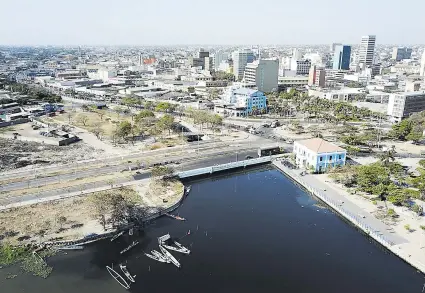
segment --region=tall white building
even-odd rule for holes
[[[227,61],[229,54],[220,50],[214,53],[213,58],[214,70],[218,71],[221,63],[224,61]]]
[[[270,92],[278,89],[278,81],[279,61],[276,59],[260,59],[246,65],[244,74],[244,78],[245,82],[254,83],[256,84],[258,90],[264,92]]]
[[[294,50],[293,48],[293,52],[292,59],[298,61],[296,60],[301,60],[302,56],[301,52],[299,50],[295,48]]]
[[[425,77],[425,49],[422,55],[420,70],[420,75]]]
[[[374,53],[376,40],[376,36],[374,35],[370,35],[366,36],[362,36],[359,52],[359,60],[358,58],[359,63],[363,63],[367,66],[372,66],[373,62]]]
[[[235,51],[232,53],[233,67],[233,72],[236,80],[240,80],[243,78],[245,67],[248,63],[250,63],[254,61],[254,55],[251,49],[243,49],[241,50]]]

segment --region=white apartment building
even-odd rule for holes
[[[249,49],[245,49],[236,51],[235,50],[232,54],[233,66],[233,72],[236,80],[242,80],[244,74],[245,68],[246,65],[254,61],[254,56],[253,52]]]
[[[306,76],[280,76],[278,79],[278,85],[284,88],[291,87],[297,87],[306,86],[308,83],[308,79],[310,79]]]
[[[420,69],[420,76],[424,76],[425,78],[425,49],[422,55]]]
[[[408,118],[412,113],[420,112],[425,110],[425,92],[413,92],[398,94],[390,94],[389,98],[387,114],[393,122],[400,122],[404,118]]]
[[[359,52],[359,55],[358,62],[361,63],[365,64],[367,66],[372,66],[373,62],[376,39],[376,35],[369,35],[367,36],[362,36]]]
[[[291,71],[295,71],[296,73],[296,75],[308,75],[311,66],[311,62],[308,60],[296,60],[292,59],[291,62]]]
[[[278,89],[278,81],[279,61],[276,59],[261,59],[246,65],[244,75],[244,81],[250,83],[255,83],[259,91],[266,92],[270,92]]]
[[[227,61],[229,56],[229,54],[220,50],[216,52],[215,52],[213,56],[212,55],[213,63],[214,67],[213,65],[214,70],[219,71],[220,69],[220,65],[223,61]]]

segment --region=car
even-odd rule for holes
[[[249,155],[245,156],[245,159],[253,159],[253,157]]]

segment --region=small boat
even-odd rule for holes
[[[80,250],[84,249],[84,246],[78,245],[68,245],[70,246],[64,246],[56,248],[59,250]]]
[[[190,193],[191,187],[192,186],[188,186],[185,191],[185,195],[188,195],[189,191]]]
[[[166,234],[160,237],[158,237],[158,243],[160,244],[164,243],[168,240],[172,238],[171,237],[170,234]]]
[[[119,265],[121,270],[127,278],[128,279],[132,282],[134,283],[135,282],[134,278],[137,276],[131,276],[131,275],[128,270],[127,267],[121,264]]]
[[[167,245],[163,245],[164,248],[178,252],[186,254],[190,254],[190,250],[189,250],[185,248],[180,248],[172,246]]]
[[[190,250],[185,247],[176,241],[174,241],[174,244],[179,248],[183,250],[186,250],[188,255],[189,253],[190,255]]]
[[[185,221],[186,219],[179,216],[174,215],[167,213],[165,213],[165,215],[170,217],[176,219],[176,220]]]
[[[160,259],[161,259],[165,262],[170,263],[170,261],[166,256],[159,252],[155,250],[153,250],[151,251],[152,255],[156,256]]]
[[[166,263],[167,262],[166,260],[155,255],[147,254],[149,253],[144,253],[146,256],[152,259],[157,261]]]
[[[130,286],[124,278],[118,273],[110,267],[108,266],[106,266],[107,269],[111,276],[122,286],[126,289],[129,289],[130,287]]]
[[[131,244],[126,248],[119,253],[122,254],[128,251],[139,243],[138,241],[133,241],[133,243]]]
[[[171,262],[172,263],[179,268],[181,267],[180,263],[177,260],[172,254],[161,245],[159,245],[159,246],[161,250],[164,254]]]
[[[121,231],[121,232],[113,236],[110,241],[112,242],[124,234],[124,231]]]

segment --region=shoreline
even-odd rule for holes
[[[319,199],[346,220],[362,231],[365,234],[373,239],[402,260],[424,274],[425,274],[425,264],[414,258],[409,257],[412,256],[405,251],[392,240],[385,236],[378,234],[379,230],[365,223],[362,219],[366,219],[357,214],[347,211],[337,202],[329,196],[325,196],[324,192],[312,187],[298,176],[295,172],[287,168],[278,161],[274,160],[272,164],[285,175],[289,178],[294,181],[307,191]],[[365,211],[363,213],[367,213],[370,217],[374,217],[374,216]],[[384,226],[386,224],[380,221]]]

